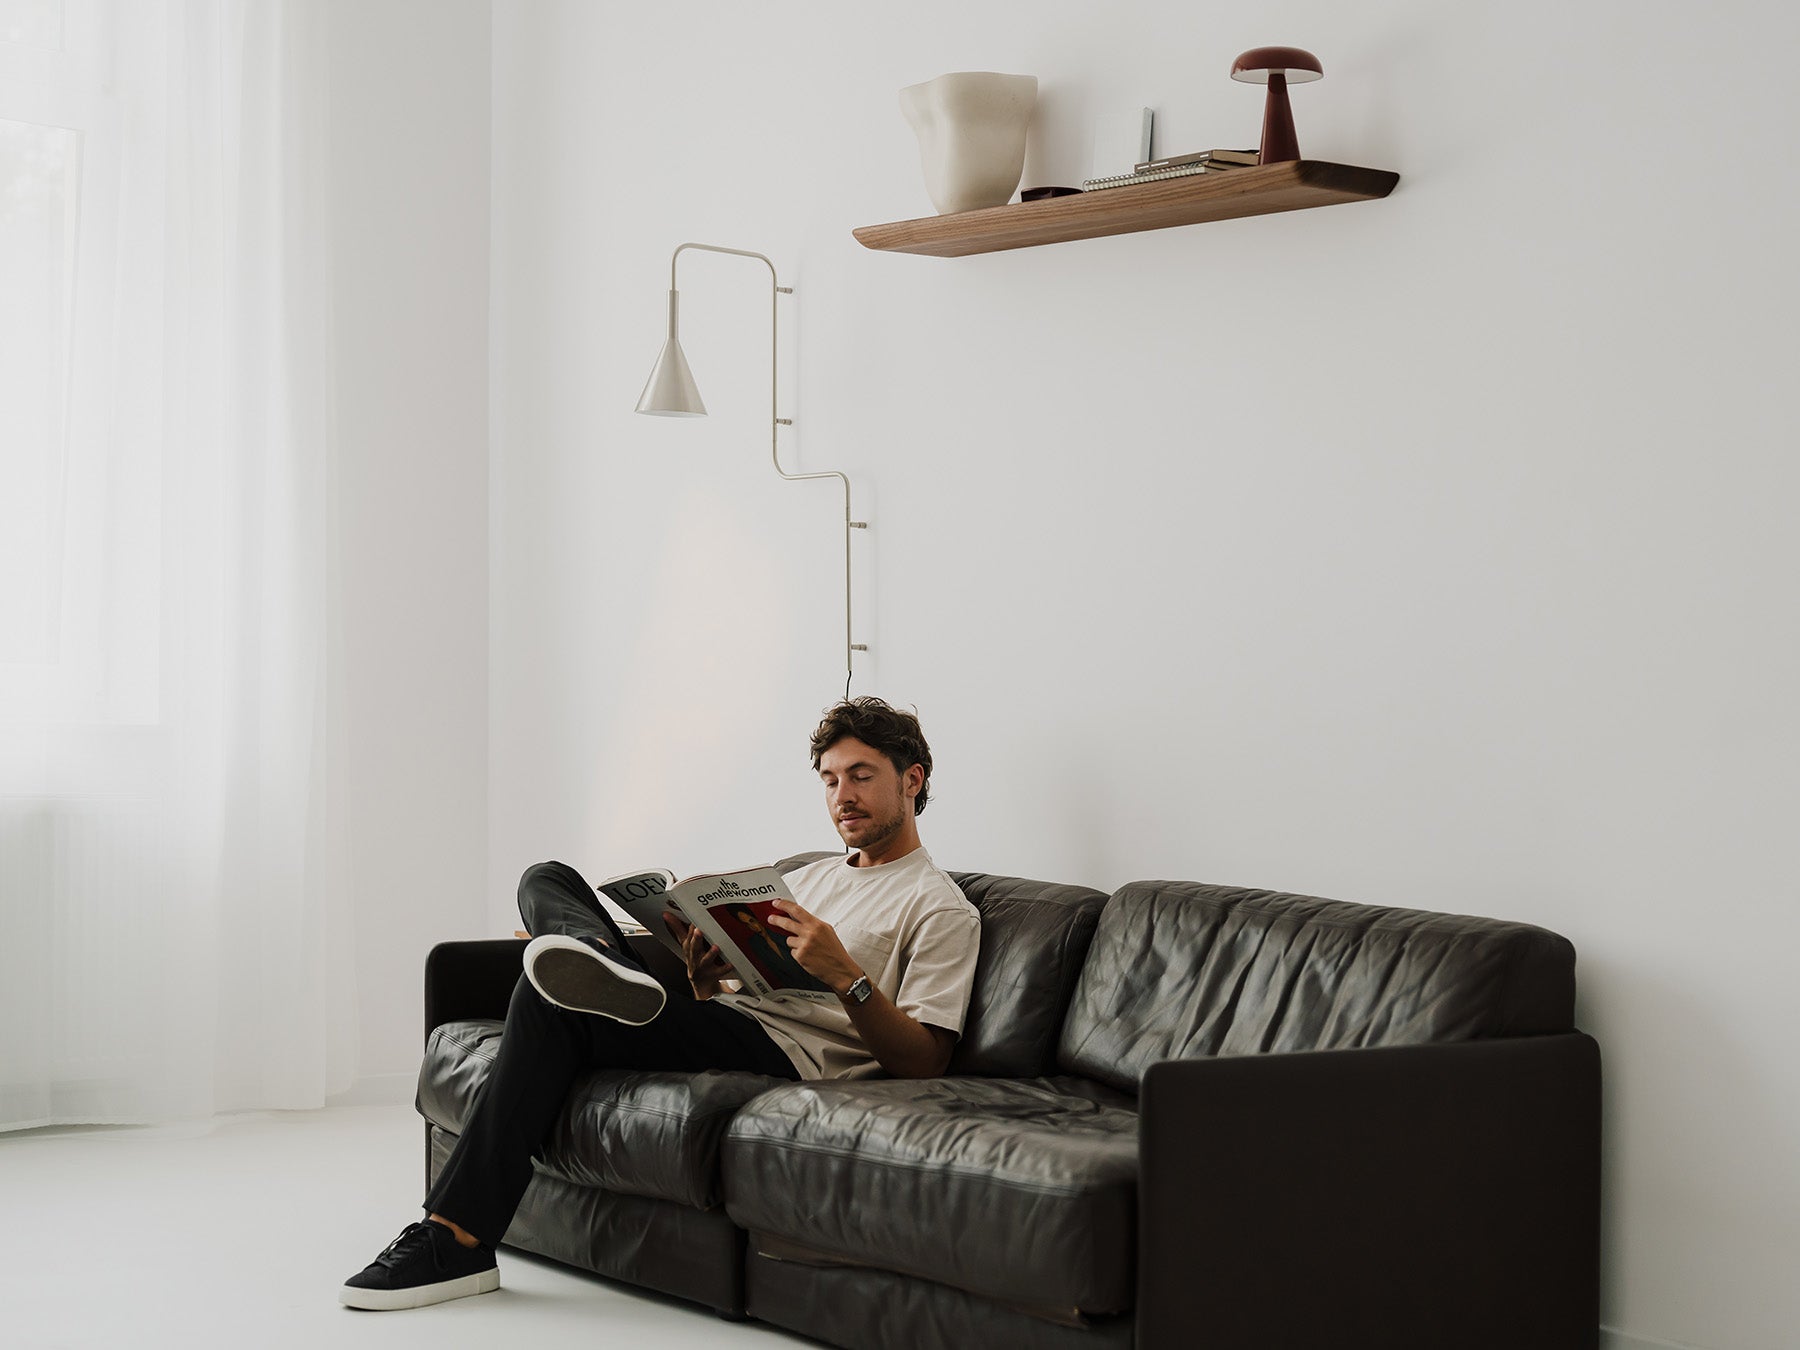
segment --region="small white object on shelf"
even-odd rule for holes
[[[1136,164],[1149,160],[1152,141],[1153,113],[1150,108],[1140,108],[1127,113],[1104,115],[1096,119],[1089,174],[1090,178],[1103,178],[1131,172]]]

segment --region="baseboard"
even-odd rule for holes
[[[1638,1335],[1603,1325],[1600,1329],[1600,1350],[1705,1350],[1705,1348],[1688,1343],[1671,1341]]]
[[[410,1104],[414,1101],[417,1088],[417,1076],[413,1072],[367,1075],[354,1080],[351,1086],[343,1092],[326,1097],[324,1105],[328,1107],[343,1106]]]

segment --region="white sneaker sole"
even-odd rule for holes
[[[532,985],[545,1000],[565,1009],[608,1017],[629,1025],[642,1025],[654,1019],[664,1006],[667,996],[663,986],[647,974],[603,956],[575,939],[560,935],[543,935],[530,942],[523,955],[524,970]]]
[[[394,1290],[370,1289],[346,1286],[340,1291],[340,1303],[347,1307],[365,1310],[383,1311],[411,1309],[460,1298],[494,1291],[500,1287],[499,1271],[495,1268],[467,1276],[426,1285]]]

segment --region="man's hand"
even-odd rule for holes
[[[863,973],[849,955],[831,925],[813,915],[794,901],[776,900],[772,904],[781,914],[770,916],[769,925],[788,931],[787,946],[799,965],[841,995],[847,992],[851,985]]]
[[[665,911],[663,917],[665,925],[681,944],[689,981],[696,1000],[705,1001],[715,996],[720,990],[720,982],[732,976],[734,971],[715,945],[696,927],[674,913]]]
[[[946,1070],[956,1039],[954,1032],[921,1023],[897,1006],[879,987],[873,988],[868,999],[858,1004],[847,999],[848,989],[863,972],[849,955],[833,927],[794,902],[778,900],[772,903],[781,913],[770,917],[769,924],[789,932],[788,945],[799,965],[837,992],[858,1035],[887,1072],[896,1077],[940,1076]]]

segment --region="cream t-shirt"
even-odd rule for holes
[[[921,846],[897,861],[870,867],[852,867],[846,857],[827,858],[798,869],[787,877],[796,900],[806,910],[833,926],[849,955],[887,997],[917,1021],[961,1034],[970,996],[980,939],[979,914]],[[879,1063],[862,1042],[842,1003],[726,992],[715,998],[755,1018],[790,1058],[804,1079],[864,1077],[881,1073]]]

